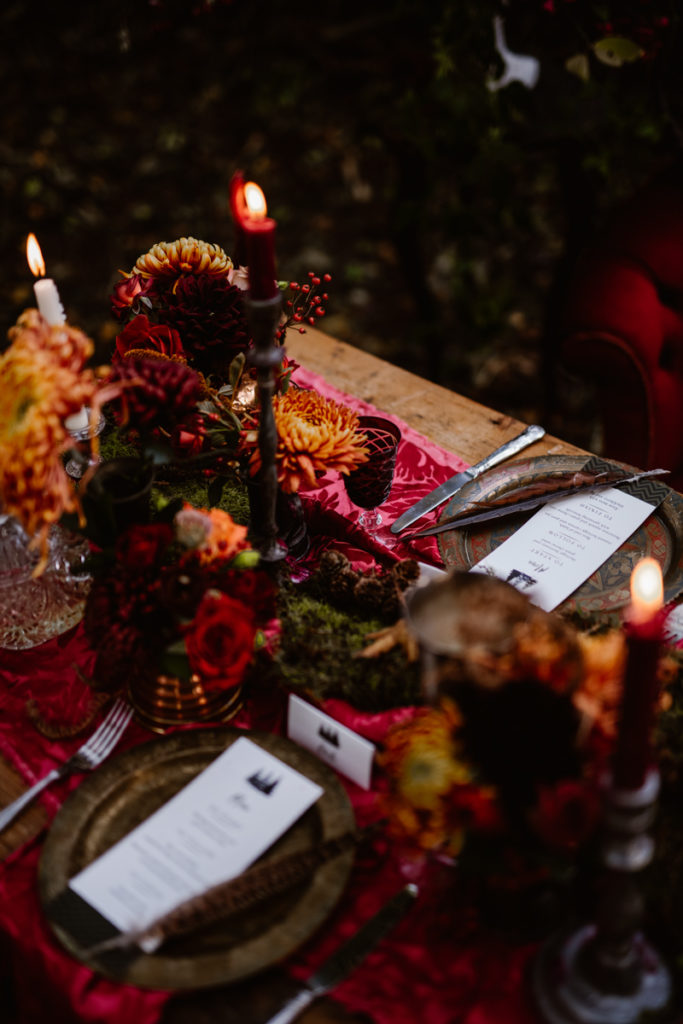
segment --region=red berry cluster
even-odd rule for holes
[[[305,333],[304,322],[313,325],[327,313],[323,303],[328,301],[329,296],[322,288],[331,281],[331,275],[326,273],[321,278],[312,271],[308,272],[309,283],[301,284],[295,281],[289,282],[288,289],[291,294],[290,298],[285,299],[285,319],[281,324],[277,333],[278,341],[282,341],[288,329],[293,326],[297,327],[300,333]]]

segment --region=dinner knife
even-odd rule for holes
[[[323,964],[305,983],[305,987],[268,1020],[266,1024],[290,1024],[312,1001],[333,989],[353,971],[379,942],[400,920],[412,904],[418,893],[417,885],[408,884],[397,893]]]
[[[540,425],[531,425],[516,437],[508,441],[482,460],[469,468],[454,475],[418,501],[397,519],[390,527],[392,533],[397,534],[452,496],[467,483],[512,455],[516,454],[543,437],[547,431]]]

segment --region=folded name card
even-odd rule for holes
[[[489,574],[508,582],[527,595],[530,601],[546,611],[551,611],[567,598],[606,561],[634,532],[648,517],[667,495],[670,489],[648,477],[619,487],[609,487],[591,493],[577,494],[547,503],[503,543],[474,566],[471,571]],[[598,471],[607,464],[594,457],[586,463],[585,470]]]
[[[239,875],[283,834],[323,793],[322,788],[245,737],[240,737],[166,804],[71,880],[66,894],[73,893],[122,932],[143,928],[182,902],[215,885]]]
[[[290,693],[288,709],[288,737],[312,752],[321,759],[365,789],[370,789],[372,767],[375,753],[375,745],[295,695]]]

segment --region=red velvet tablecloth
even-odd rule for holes
[[[420,883],[420,896],[407,917],[332,995],[349,1009],[367,1013],[378,1024],[487,1024],[533,1024],[537,1020],[529,1001],[524,977],[532,947],[515,945],[466,927],[449,904],[454,869],[406,862],[379,839],[370,853],[358,858],[343,902],[319,934],[285,965],[295,977],[305,977],[392,894],[414,876]],[[51,934],[39,903],[36,878],[43,837],[39,836],[0,864],[0,980],[10,977],[16,1003],[13,1024],[33,1024],[48,1018],[51,1024],[156,1024],[169,994],[120,985],[92,973],[66,953]],[[36,700],[43,714],[54,721],[86,711],[92,696],[81,674],[87,675],[93,658],[80,628],[27,652],[0,651],[0,753],[31,784],[73,752],[80,740],[50,741],[40,734],[29,717],[27,701]],[[329,545],[344,551],[358,567],[409,556],[437,565],[440,561],[435,539],[428,538],[408,544],[401,540],[389,549],[371,539],[356,525],[359,512],[349,501],[340,478],[328,478],[304,499],[313,542],[311,562]],[[424,438],[395,417],[388,416],[401,428],[402,438],[392,495],[382,508],[388,522],[466,464]],[[394,713],[362,717],[339,701],[330,701],[328,711],[376,741],[380,739]],[[237,726],[280,730],[283,708],[277,700],[267,705],[251,700],[235,722]],[[378,413],[370,406],[333,389],[319,377],[299,367],[295,380],[366,413]],[[361,826],[376,818],[375,794],[344,782]],[[83,777],[77,775],[48,789],[41,798],[51,818]],[[121,750],[153,737],[143,727],[132,723],[117,749]]]

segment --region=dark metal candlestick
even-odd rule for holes
[[[659,774],[651,769],[639,789],[608,788],[601,859],[604,871],[595,922],[552,938],[540,951],[534,970],[534,992],[539,1009],[548,1024],[635,1024],[642,1020],[654,1021],[657,1014],[664,1015],[671,1009],[672,987],[670,975],[659,955],[639,931],[643,913],[643,901],[637,876],[651,861],[655,845],[647,832],[653,821],[659,787]]]
[[[254,346],[249,358],[251,365],[256,366],[260,409],[258,442],[261,459],[261,467],[256,481],[250,490],[250,504],[251,512],[250,535],[252,542],[265,562],[275,563],[281,561],[287,555],[287,550],[277,539],[276,507],[278,492],[277,469],[276,464],[277,434],[272,405],[272,399],[275,387],[274,372],[281,365],[282,349],[274,342],[281,311],[281,297],[279,291],[273,298],[258,300],[247,298],[247,314]]]

